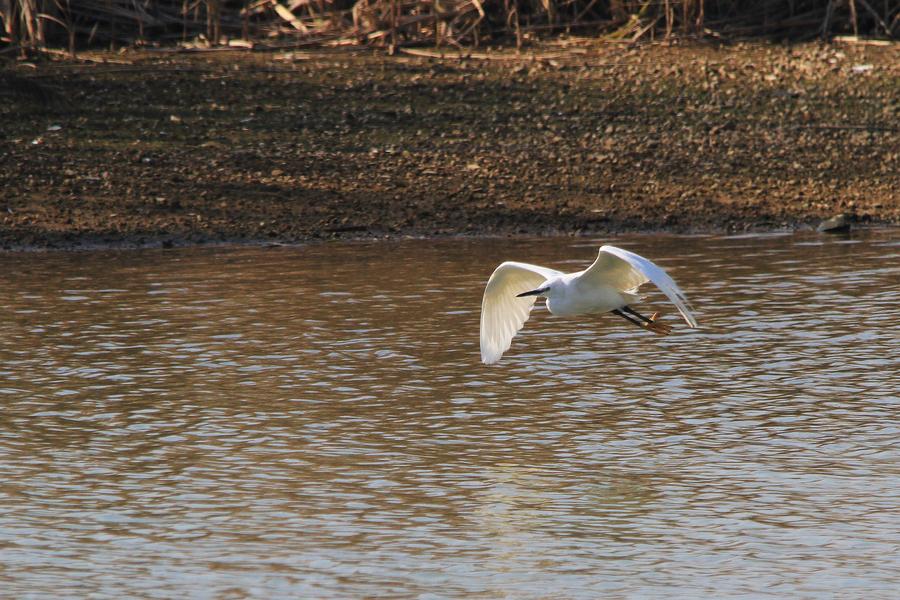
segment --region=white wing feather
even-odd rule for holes
[[[663,269],[648,259],[629,251],[614,246],[606,245],[601,247],[597,259],[580,277],[596,278],[621,290],[633,292],[641,285],[649,281],[656,285],[675,306],[690,327],[696,328],[698,324],[691,311],[687,298],[674,281]]]
[[[486,364],[496,363],[510,346],[513,338],[528,319],[531,310],[536,300],[535,296],[516,298],[517,294],[539,288],[547,279],[563,274],[555,270],[530,264],[507,261],[497,267],[491,276],[484,291],[480,327],[480,344],[482,361]]]

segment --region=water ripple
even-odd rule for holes
[[[539,308],[500,365],[488,369],[478,362],[478,308],[485,278],[499,261],[511,258],[558,266],[587,264],[603,240],[546,239],[332,244],[297,248],[23,254],[1,254],[0,292],[6,315],[0,322],[0,445],[5,473],[0,491],[0,585],[13,597],[436,597],[775,596],[892,597],[899,585],[897,497],[900,492],[897,407],[898,333],[893,317],[899,276],[896,231],[877,231],[852,239],[793,236],[677,237],[639,235],[613,241],[660,260],[695,301],[703,328],[657,339],[609,316],[567,322]]]

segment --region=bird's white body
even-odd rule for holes
[[[527,320],[538,295],[545,297],[548,310],[557,316],[572,316],[607,312],[625,308],[639,300],[636,289],[646,282],[653,282],[673,303],[690,327],[697,327],[697,323],[687,304],[687,299],[672,279],[659,267],[651,261],[634,253],[612,246],[602,246],[595,262],[585,270],[567,274],[540,266],[516,262],[504,262],[494,271],[485,289],[482,305],[481,324],[481,352],[483,363],[490,364],[497,362],[510,346],[513,338]]]
[[[582,279],[583,272],[565,274],[544,283],[550,287],[546,294],[546,305],[550,313],[559,316],[573,316],[608,312],[637,301],[640,296],[616,289],[613,285],[603,284],[596,284]]]

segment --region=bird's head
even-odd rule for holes
[[[551,279],[544,282],[540,287],[533,290],[527,291],[517,294],[517,297],[540,296],[549,297],[556,286],[557,280],[555,279]]]

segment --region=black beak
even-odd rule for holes
[[[536,296],[540,295],[546,291],[545,289],[537,289],[535,290],[527,291],[519,294],[515,297],[519,297]]]

